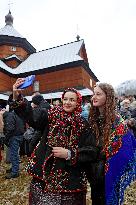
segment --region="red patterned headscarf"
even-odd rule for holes
[[[77,105],[74,111],[69,113],[70,112],[65,112],[65,111],[62,106],[61,108],[60,106],[50,109],[48,113],[49,115],[49,128],[48,141],[51,146],[58,146],[67,148],[69,145],[66,141],[68,133],[71,132],[71,138],[70,136],[71,142],[71,146],[72,146],[76,147],[78,143],[79,138],[84,127],[83,119],[81,117],[81,107],[82,99],[81,95],[76,89],[72,88],[69,88],[65,90],[62,95],[62,99],[63,99],[66,92],[72,92],[76,93],[77,97]]]
[[[82,97],[80,93],[74,88],[68,88],[65,90],[64,91],[62,95],[62,99],[64,99],[64,96],[66,92],[71,92],[76,93],[77,97],[77,105],[75,111],[81,113],[82,109],[81,107],[82,103]]]

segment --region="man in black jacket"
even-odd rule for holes
[[[49,112],[47,111],[51,108],[50,105],[43,97],[40,93],[37,93],[33,95],[32,98],[33,113],[34,121],[37,121],[39,118],[41,114],[41,112]],[[34,134],[29,144],[29,154],[31,154],[36,146],[39,142],[41,139],[43,133],[40,130],[36,129],[35,128]]]
[[[10,161],[12,165],[11,169],[7,170],[7,174],[8,173],[5,178],[8,179],[15,178],[19,176],[19,152],[20,144],[21,144],[23,140],[23,136],[25,129],[25,124],[23,120],[13,111],[9,112],[5,112],[3,115],[4,127],[5,140],[5,144],[9,147],[10,151]]]
[[[39,92],[35,92],[34,94],[33,92],[32,99],[32,103],[36,106],[34,107],[40,106],[42,108],[46,108],[48,111],[51,107],[50,104],[47,102]]]

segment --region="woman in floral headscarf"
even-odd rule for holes
[[[45,128],[43,136],[40,142],[37,146],[32,154],[29,162],[27,168],[28,173],[33,176],[33,178],[30,187],[30,191],[29,204],[32,205],[86,205],[86,180],[85,176],[77,162],[79,158],[83,161],[86,150],[82,149],[83,144],[84,147],[89,145],[89,149],[87,151],[87,155],[90,154],[90,161],[96,159],[96,154],[95,139],[91,132],[87,121],[81,117],[81,105],[82,99],[80,94],[73,88],[69,88],[65,90],[62,96],[62,107],[55,107],[48,111],[48,118],[43,116],[41,112],[40,121],[41,122],[44,122],[44,128]],[[22,98],[12,102],[16,112],[20,112],[22,105],[23,115],[26,110],[27,115],[28,116],[24,118],[30,117],[30,108],[26,107],[27,102]],[[38,120],[36,120],[36,123],[32,122],[32,118],[27,120],[29,123],[39,127],[39,129],[43,129],[43,123],[41,128]],[[19,79],[13,86],[14,95],[19,83]]]
[[[124,197],[124,192],[126,188],[132,181],[136,179],[136,142],[133,136],[129,130],[122,117],[116,112],[116,108],[115,93],[113,88],[110,84],[104,83],[99,83],[94,89],[94,94],[92,98],[92,105],[90,111],[90,115],[89,122],[95,135],[96,135],[97,147],[99,149],[99,153],[96,162],[87,171],[88,175],[88,179],[91,185],[92,199],[92,205],[122,205]]]

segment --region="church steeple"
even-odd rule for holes
[[[5,21],[6,25],[8,25],[12,26],[13,24],[13,16],[11,15],[11,11],[9,9],[9,13],[5,16]]]
[[[7,15],[5,17],[5,23],[6,25],[4,27],[0,29],[0,55],[1,57],[1,53],[6,52],[4,51],[5,50],[1,51],[1,45],[6,45],[8,47],[9,45],[11,53],[15,53],[16,52],[15,49],[17,48],[11,48],[13,47],[17,47],[18,49],[24,49],[27,54],[25,55],[28,55],[32,53],[36,52],[36,49],[28,42],[26,38],[25,38],[14,28],[13,23],[13,19],[14,19],[11,13],[10,8],[9,11]],[[21,55],[23,59],[22,52],[21,50],[19,51],[17,51],[19,58]],[[10,51],[9,54],[10,56]],[[5,56],[8,54],[4,55]],[[9,51],[9,48],[8,49]],[[2,57],[3,59],[3,56]]]

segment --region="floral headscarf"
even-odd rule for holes
[[[82,109],[81,107],[82,103],[82,97],[80,93],[74,88],[68,88],[65,90],[64,91],[62,95],[62,99],[64,99],[64,96],[66,92],[71,92],[76,93],[77,97],[77,105],[75,111],[81,113]]]

